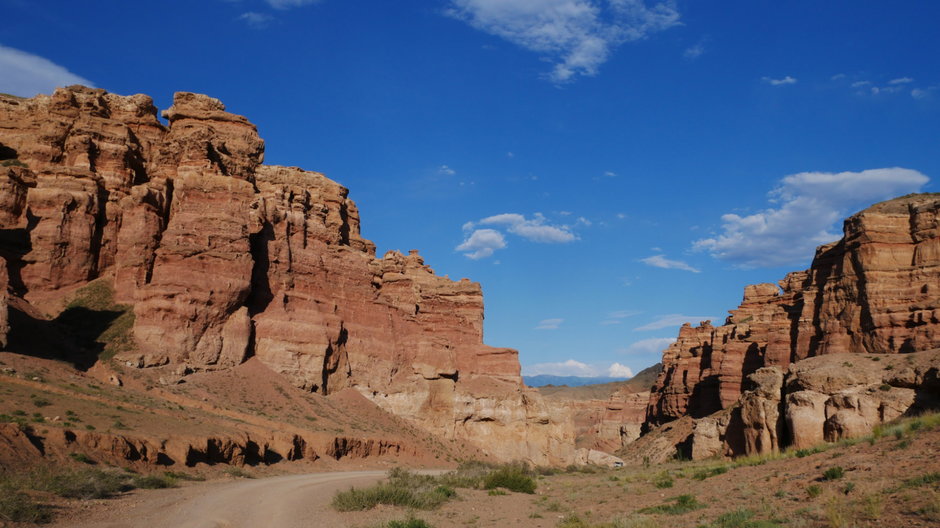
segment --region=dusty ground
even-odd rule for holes
[[[849,446],[831,446],[825,451],[801,457],[743,459],[738,461],[676,462],[660,465],[539,476],[536,495],[514,493],[494,496],[483,490],[457,489],[458,497],[435,511],[412,512],[387,505],[365,512],[337,513],[328,506],[333,493],[354,484],[364,485],[379,479],[382,473],[339,473],[200,483],[173,490],[136,491],[116,499],[61,505],[74,513],[56,525],[95,528],[163,526],[377,527],[392,519],[403,519],[412,513],[437,528],[452,527],[605,527],[622,528],[675,527],[758,528],[778,526],[797,527],[940,527],[940,462],[935,455],[940,447],[940,429],[926,427],[895,436],[891,432],[871,443],[864,440]],[[677,496],[690,494],[699,507],[683,514],[641,513],[641,509],[674,503]],[[752,524],[723,522],[720,516],[746,509]],[[845,474],[837,478],[824,480],[824,472],[839,466]],[[929,476],[916,483],[910,479]]]
[[[389,467],[390,463],[421,467],[453,467],[459,457],[481,457],[479,451],[461,442],[445,442],[380,409],[353,390],[346,390],[326,397],[297,389],[254,359],[229,371],[195,373],[182,378],[182,383],[161,384],[160,378],[178,380],[169,369],[133,369],[111,362],[101,362],[85,373],[64,362],[0,352],[0,420],[25,422],[41,435],[60,429],[91,431],[159,440],[175,436],[191,437],[233,435],[245,432],[258,436],[277,431],[302,434],[311,433],[332,437],[374,438],[396,442],[403,446],[401,454],[388,460],[350,461],[349,469]],[[333,461],[321,459],[304,470],[344,469]],[[0,469],[17,461],[14,457],[5,456],[0,444]],[[122,387],[108,383],[112,375],[120,376]],[[130,462],[118,464],[147,470]],[[118,461],[101,459],[111,464]]]
[[[316,526],[341,526],[343,521],[340,514],[333,512],[328,505],[334,493],[353,485],[369,485],[381,479],[385,473],[381,471],[362,471],[283,476],[252,480],[243,479],[208,483],[181,488],[132,493],[120,500],[100,501],[90,508],[62,516],[52,528],[235,528],[272,527],[297,528]]]

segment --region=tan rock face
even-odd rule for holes
[[[650,392],[633,392],[626,390],[618,390],[605,400],[598,399],[565,401],[564,405],[571,410],[574,419],[577,448],[613,453],[640,437]]]
[[[226,112],[221,102],[200,94],[178,93],[165,115],[170,126],[161,125],[149,96],[123,97],[79,86],[31,99],[0,96],[0,159],[16,161],[0,169],[0,220],[12,239],[2,256],[10,261],[10,283],[17,294],[49,308],[82,283],[102,277],[114,279],[116,301],[134,305],[136,350],[119,358],[139,367],[175,364],[186,370],[229,368],[253,355],[301,388],[326,394],[352,387],[379,405],[445,437],[465,439],[503,459],[526,459],[539,464],[569,463],[574,457],[574,432],[567,414],[547,407],[537,393],[523,387],[516,351],[482,344],[483,302],[480,285],[467,280],[455,281],[437,276],[418,254],[391,252],[377,260],[374,245],[359,234],[359,213],[344,187],[313,171],[262,165],[264,145],[254,126],[243,117]]]
[[[801,449],[871,433],[875,426],[891,421],[901,416],[935,408],[940,404],[938,373],[940,369],[940,350],[900,355],[829,354],[804,360],[793,364],[785,372],[778,367],[764,367],[750,375],[739,404],[695,421],[688,443],[691,458],[698,459],[725,455],[730,456],[774,453],[786,447]]]
[[[664,352],[664,369],[652,391],[647,417],[650,427],[687,415],[703,417],[736,403],[742,392],[742,380],[762,367],[777,366],[784,368],[797,361],[818,355],[844,353],[908,353],[940,347],[940,211],[940,195],[913,195],[877,204],[845,220],[843,240],[819,248],[810,270],[790,273],[778,285],[763,284],[746,287],[743,302],[720,327],[705,323],[697,327],[687,325],[680,330],[677,341]]]

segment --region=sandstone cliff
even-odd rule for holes
[[[697,327],[683,326],[676,342],[663,353],[664,369],[654,386],[647,413],[647,426],[655,426],[688,414],[697,419],[733,405],[741,397],[744,378],[764,367],[777,366],[784,370],[792,363],[814,356],[844,353],[897,354],[940,348],[940,195],[911,195],[875,205],[845,220],[843,239],[819,248],[809,270],[791,273],[778,283],[747,286],[742,303],[720,327],[706,322]]]
[[[482,345],[483,301],[479,283],[439,278],[414,250],[408,256],[394,251],[376,259],[375,245],[359,236],[359,213],[344,187],[313,171],[263,165],[264,143],[246,118],[226,112],[220,101],[192,93],[177,93],[161,124],[151,98],[141,95],[126,97],[75,86],[31,99],[0,96],[0,248],[8,277],[6,291],[55,317],[69,293],[97,278],[112,281],[116,301],[134,306],[133,347],[118,356],[127,366],[169,368],[182,372],[232,368],[253,356],[303,389],[325,394],[352,387],[378,405],[446,438],[465,439],[502,459],[526,459],[538,464],[567,463],[573,458],[574,433],[566,416],[547,407],[535,391],[523,387],[516,351]],[[5,337],[6,308],[0,311],[0,338]]]

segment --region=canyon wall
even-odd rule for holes
[[[94,279],[112,280],[117,302],[133,305],[135,349],[117,357],[127,365],[140,368],[174,367],[180,372],[230,368],[254,356],[301,388],[325,394],[352,387],[380,406],[446,438],[465,439],[501,459],[524,459],[539,464],[563,464],[573,460],[574,433],[568,416],[545,405],[538,393],[523,385],[516,351],[483,345],[483,296],[478,283],[438,277],[414,250],[407,255],[392,251],[376,259],[374,244],[360,236],[358,211],[345,188],[320,174],[296,168],[263,165],[264,144],[247,118],[226,112],[220,101],[199,94],[177,93],[163,125],[149,96],[122,96],[75,86],[30,99],[0,95],[0,249],[8,292],[55,316],[72,291]],[[6,309],[0,311],[0,337],[5,336]]]
[[[818,248],[810,269],[789,274],[777,284],[759,284],[746,287],[742,303],[720,327],[704,321],[699,327],[683,326],[676,341],[663,353],[664,368],[652,390],[646,417],[647,429],[688,415],[698,419],[734,405],[742,395],[742,382],[763,367],[777,367],[785,371],[791,364],[815,356],[846,353],[901,354],[940,348],[940,194],[910,195],[874,205],[845,220],[843,239]]]

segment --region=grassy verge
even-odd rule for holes
[[[359,511],[371,509],[380,504],[390,505],[423,510],[436,509],[457,495],[455,488],[503,490],[525,493],[535,493],[536,483],[531,471],[525,465],[513,464],[495,467],[478,464],[464,465],[459,470],[440,475],[422,475],[398,468],[391,470],[386,481],[367,488],[354,488],[335,494],[332,503],[333,508],[339,511]]]
[[[75,468],[51,465],[42,465],[24,473],[0,473],[0,521],[9,522],[43,523],[51,521],[52,516],[49,508],[34,498],[37,492],[47,492],[61,497],[80,500],[102,499],[112,497],[122,492],[137,488],[150,489],[176,487],[178,479],[170,473],[145,475],[139,475],[116,468],[75,467]]]

